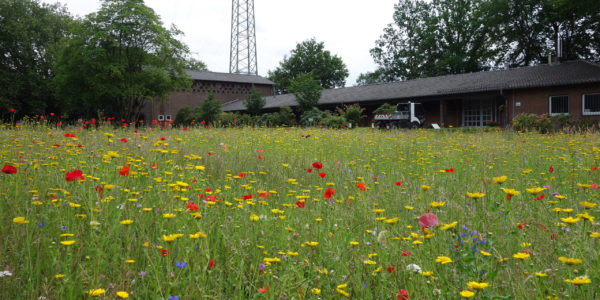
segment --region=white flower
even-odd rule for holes
[[[421,267],[415,264],[409,264],[408,266],[407,264],[406,270],[409,271],[420,274],[422,271]]]
[[[12,276],[13,274],[9,271],[1,271],[0,274],[0,278],[6,276]]]

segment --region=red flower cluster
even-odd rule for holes
[[[2,173],[9,174],[16,174],[17,172],[17,168],[11,165],[4,165],[4,166],[1,171]]]
[[[80,170],[73,170],[75,171],[65,173],[65,177],[66,181],[71,182],[77,179],[84,180],[84,178],[82,175],[82,171]]]

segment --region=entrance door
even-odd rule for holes
[[[495,120],[494,100],[463,100],[463,126],[485,126],[489,122]]]

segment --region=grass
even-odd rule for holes
[[[0,156],[5,165],[15,166],[17,174],[0,174],[0,267],[11,274],[0,277],[0,298],[63,299],[94,297],[112,299],[126,292],[129,298],[144,299],[283,299],[316,298],[395,299],[402,288],[414,299],[461,298],[461,292],[472,291],[475,299],[589,299],[598,298],[600,260],[598,255],[599,209],[599,182],[600,138],[599,134],[555,135],[522,134],[509,131],[475,132],[421,130],[412,131],[340,130],[289,128],[188,129],[99,127],[95,130],[78,127],[57,128],[47,123],[30,123],[14,128],[4,125],[0,129]],[[428,211],[436,215],[441,225],[422,230],[417,219]],[[66,173],[81,169],[83,178],[66,181]],[[502,188],[520,191],[509,199]],[[436,262],[437,257],[449,257],[452,262],[444,264]],[[534,195],[525,190],[534,187],[545,188]],[[479,290],[468,282],[488,283]],[[335,191],[329,200],[325,197],[327,188]],[[322,163],[321,170],[312,166],[314,162]],[[570,261],[562,262],[559,257],[578,259]],[[26,223],[20,224],[17,217],[24,217]],[[411,271],[415,264],[422,272]],[[522,260],[514,256],[528,253]],[[75,241],[65,246],[61,241]]]

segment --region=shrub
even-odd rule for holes
[[[537,131],[541,133],[547,133],[552,127],[551,119],[549,118],[547,114],[538,115],[530,113],[522,113],[513,118],[512,123],[513,128],[520,131]]]
[[[340,115],[334,114],[329,114],[323,118],[321,122],[323,126],[331,128],[340,128],[347,125],[347,121],[345,117]]]
[[[357,127],[361,119],[365,117],[362,113],[363,113],[365,109],[361,108],[359,104],[354,104],[352,105],[346,105],[342,108],[337,108],[338,113],[345,118],[345,120],[349,123],[351,123]]]
[[[385,103],[383,104],[373,111],[373,114],[377,115],[378,114],[392,114],[396,111],[396,107],[387,103]]]
[[[178,126],[181,125],[187,125],[194,121],[194,116],[192,108],[188,106],[185,106],[180,109],[177,112],[175,117],[174,124]]]
[[[312,109],[305,112],[301,115],[301,123],[305,126],[313,126],[316,124],[320,124],[321,121],[324,117],[325,113],[314,106]]]

